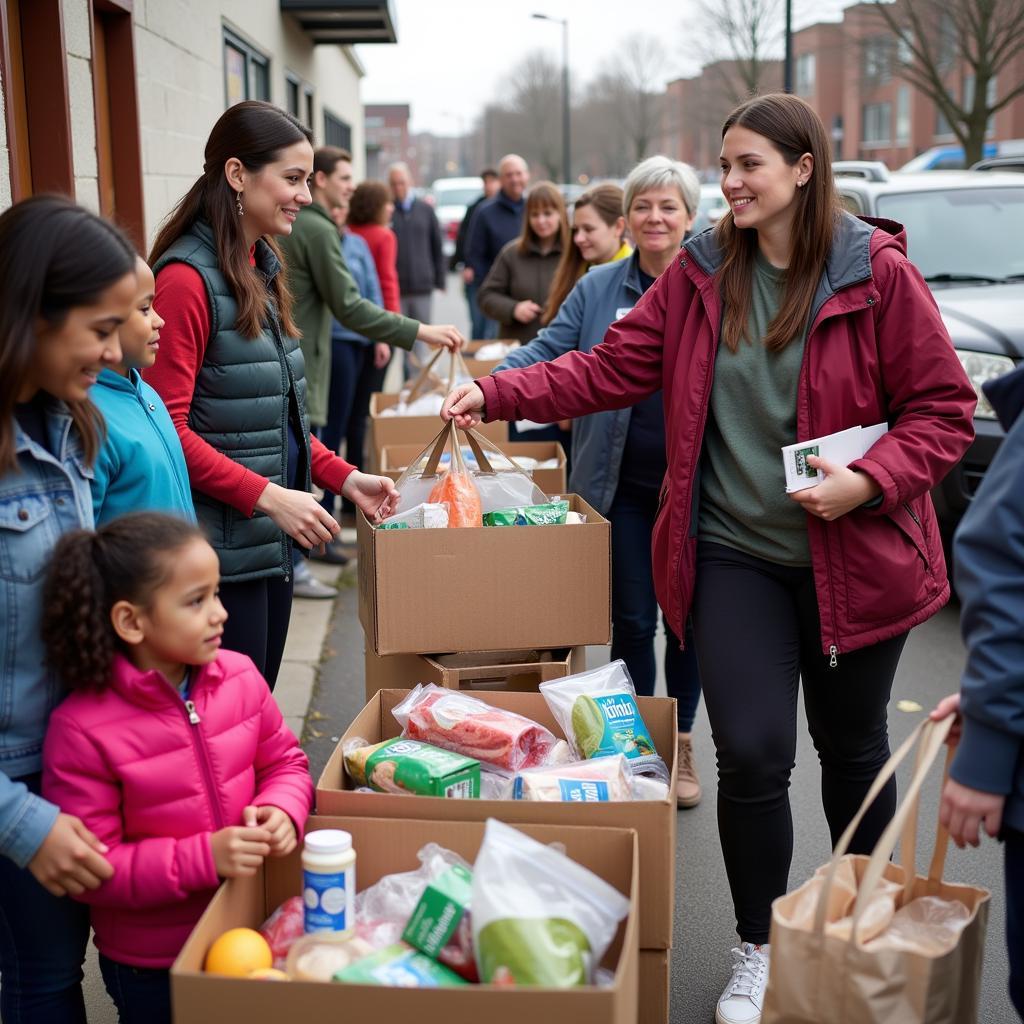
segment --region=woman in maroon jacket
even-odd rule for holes
[[[715,1015],[719,1024],[758,1022],[767,971],[771,901],[786,891],[794,837],[787,789],[795,754],[798,683],[802,676],[808,725],[821,762],[823,806],[834,844],[888,756],[887,708],[893,676],[909,630],[948,601],[949,587],[930,490],[959,459],[971,441],[975,399],[923,277],[906,257],[904,230],[892,222],[865,222],[842,212],[834,189],[827,134],[812,107],[790,95],[755,97],[735,110],[723,125],[722,187],[731,209],[717,227],[687,242],[678,259],[590,354],[577,352],[460,387],[447,400],[443,414],[466,426],[480,418],[552,421],[632,405],[663,388],[669,465],[652,542],[658,599],[678,636],[692,611],[701,676],[719,762],[719,828],[741,942]],[[845,466],[807,458],[824,480],[815,487],[786,495],[781,446],[882,420],[891,428],[863,457]],[[888,786],[865,819],[850,849],[871,850],[895,807],[895,786]]]

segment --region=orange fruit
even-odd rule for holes
[[[215,940],[206,955],[205,970],[209,973],[237,977],[246,977],[256,970],[273,967],[273,955],[267,942],[257,931],[247,928],[234,928],[224,933]]]

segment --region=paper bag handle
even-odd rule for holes
[[[445,350],[439,347],[424,366],[410,387],[408,395],[407,404],[412,402],[419,394],[422,389],[431,376],[431,372],[434,366]]]

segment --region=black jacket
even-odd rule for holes
[[[442,242],[439,224],[433,208],[423,201],[415,199],[407,213],[396,203],[391,225],[398,241],[397,264],[400,292],[404,295],[417,295],[428,294],[435,288],[443,290],[446,282],[446,269],[442,252]]]
[[[467,247],[472,218],[482,204],[488,199],[487,195],[482,195],[468,206],[458,229],[456,240],[455,249],[450,262],[450,269],[454,271],[462,265],[468,265]]]
[[[520,234],[525,208],[525,199],[514,202],[501,191],[479,207],[470,226],[467,244],[467,262],[472,268],[477,282],[483,282],[502,248]]]

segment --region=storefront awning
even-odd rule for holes
[[[316,44],[330,44],[347,45],[377,43],[393,43],[397,41],[395,21],[391,0],[280,0],[280,11],[295,18]]]

